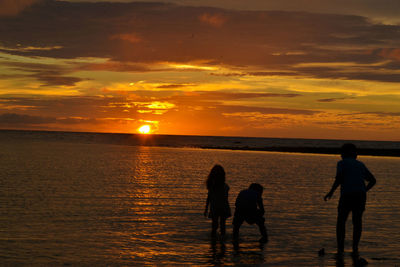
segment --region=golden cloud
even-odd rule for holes
[[[225,23],[227,20],[228,19],[224,16],[220,14],[210,14],[206,13],[199,16],[199,20],[204,23],[215,27],[220,27],[225,24]]]

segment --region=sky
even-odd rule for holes
[[[149,125],[152,133],[161,134],[303,138],[374,140],[400,140],[400,6],[399,0],[286,0],[273,1],[257,0],[174,0],[161,2],[147,1],[112,1],[0,0],[0,129],[16,129],[128,133],[137,133],[140,126]]]

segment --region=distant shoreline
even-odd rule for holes
[[[299,153],[327,154],[336,155],[340,154],[340,148],[343,143],[353,142],[358,148],[359,155],[377,156],[400,157],[400,142],[392,141],[373,141],[351,140],[336,140],[312,139],[244,137],[203,136],[167,135],[150,135],[115,133],[72,132],[52,131],[18,130],[12,130],[0,129],[0,141],[5,142],[19,142],[23,141],[46,142],[61,142],[91,144],[108,144],[134,146],[148,146],[209,149],[218,149],[248,151],[263,151],[276,152]]]
[[[318,147],[266,147],[260,148],[238,147],[224,147],[206,146],[198,147],[198,148],[205,149],[224,149],[228,150],[251,151],[259,151],[274,152],[293,153],[316,154],[340,155],[340,148]],[[396,157],[400,157],[400,149],[378,149],[358,148],[358,155],[367,156],[377,156]]]

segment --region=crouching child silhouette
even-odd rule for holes
[[[256,224],[259,228],[262,237],[259,241],[262,243],[268,242],[268,237],[267,230],[264,223],[265,223],[264,212],[265,214],[262,197],[263,188],[260,184],[256,183],[252,183],[249,188],[240,192],[236,200],[235,207],[236,205],[233,221],[233,239],[234,243],[238,243],[239,235],[239,230],[244,221],[250,224]]]

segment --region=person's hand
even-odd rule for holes
[[[331,199],[332,195],[332,194],[330,191],[326,196],[325,194],[324,201],[330,200],[328,199]]]

